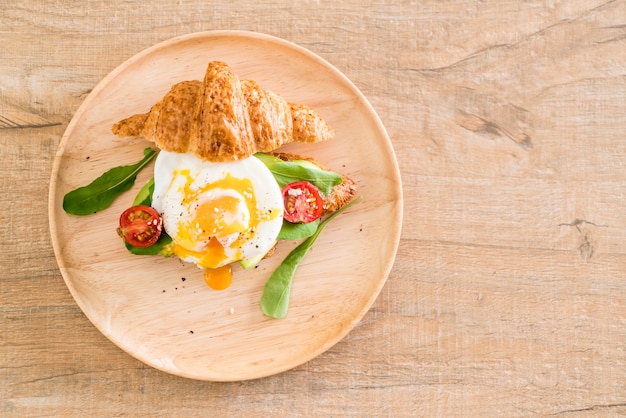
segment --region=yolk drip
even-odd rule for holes
[[[215,290],[223,290],[229,287],[232,281],[232,270],[230,265],[226,265],[215,269],[206,269],[204,272],[204,279],[206,284],[211,288]]]
[[[197,265],[204,268],[215,268],[221,264],[227,258],[224,247],[216,237],[211,237],[208,243],[202,251],[195,251],[187,249],[183,246],[177,245],[174,247],[174,251],[177,256],[182,259],[185,259],[192,256],[196,261]]]

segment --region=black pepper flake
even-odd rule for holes
[[[185,279],[187,278],[183,277],[181,279],[183,282],[187,280]]]
[[[189,331],[190,334],[194,334],[194,331],[192,330]]]

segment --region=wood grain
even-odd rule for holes
[[[0,114],[19,125],[52,125],[37,128],[0,125],[1,236],[0,396],[5,416],[204,416],[213,413],[228,416],[272,415],[285,416],[623,416],[626,412],[626,274],[624,201],[626,108],[626,1],[499,1],[341,2],[234,1],[219,4],[193,1],[111,2],[106,7],[90,2],[26,2],[4,5],[0,14]],[[350,334],[324,354],[291,371],[268,378],[240,383],[199,382],[165,374],[142,364],[111,344],[83,315],[64,285],[51,247],[45,203],[55,150],[70,119],[88,94],[106,74],[140,50],[174,36],[214,29],[255,30],[296,42],[322,56],[346,74],[368,98],[387,128],[399,161],[403,183],[406,215],[399,252],[391,276],[371,310]]]
[[[76,114],[61,141],[51,176],[50,219],[52,240],[60,269],[75,300],[97,328],[124,350],[155,368],[190,378],[219,381],[251,380],[291,369],[322,353],[347,334],[367,311],[385,283],[395,258],[402,222],[402,195],[398,167],[388,137],[375,112],[355,87],[340,72],[310,52],[277,38],[246,31],[210,31],[179,37],[158,44],[124,63],[97,85]],[[264,316],[259,306],[264,283],[297,243],[288,241],[277,244],[275,254],[251,270],[244,270],[234,262],[232,286],[221,292],[211,291],[204,283],[202,272],[195,265],[170,258],[137,257],[126,252],[115,232],[119,214],[132,203],[132,198],[153,174],[152,163],[139,177],[129,196],[119,196],[108,209],[85,217],[70,216],[63,209],[63,197],[70,191],[87,184],[113,166],[132,164],[141,157],[143,148],[155,145],[143,139],[117,138],[110,130],[117,121],[148,109],[177,82],[203,79],[207,56],[227,62],[242,79],[251,79],[296,103],[308,103],[333,127],[337,139],[315,144],[286,144],[280,150],[313,157],[355,179],[361,201],[342,218],[326,227],[295,273],[287,317],[278,321]],[[376,169],[362,170],[373,158],[377,161]],[[284,65],[273,69],[274,61]],[[331,95],[319,88],[324,85]]]

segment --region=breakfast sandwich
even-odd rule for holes
[[[133,115],[113,125],[112,132],[121,137],[138,136],[153,142],[160,150],[154,166],[154,186],[150,205],[159,215],[164,232],[171,237],[170,249],[174,255],[203,269],[207,283],[230,283],[230,264],[237,261],[245,268],[253,267],[271,252],[286,224],[298,226],[319,221],[322,216],[336,211],[348,204],[356,195],[356,183],[346,176],[333,172],[310,157],[276,152],[282,145],[292,142],[312,143],[331,140],[334,135],[333,129],[313,110],[307,106],[288,102],[278,94],[263,89],[254,81],[240,79],[226,63],[214,61],[209,63],[203,81],[185,81],[175,84],[165,96],[146,113]]]

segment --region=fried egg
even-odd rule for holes
[[[152,205],[162,216],[164,229],[172,238],[174,245],[174,254],[185,261],[195,263],[198,267],[208,270],[218,269],[237,261],[244,263],[261,259],[274,245],[282,225],[283,215],[283,202],[280,188],[271,173],[261,161],[254,157],[232,162],[217,163],[204,161],[190,154],[160,151],[155,163],[153,200]]]

